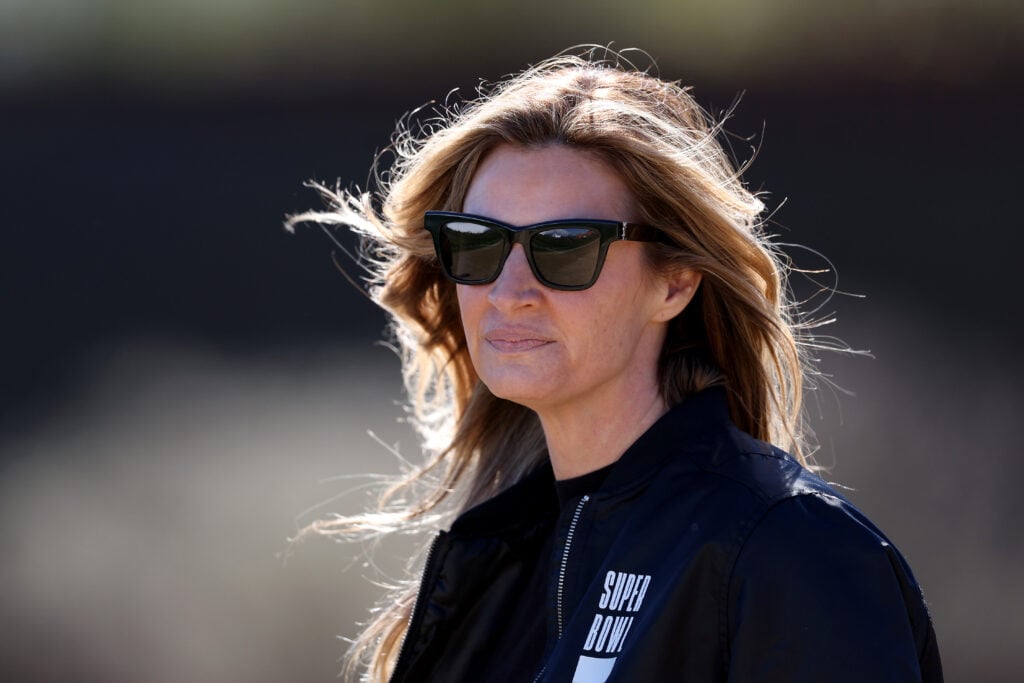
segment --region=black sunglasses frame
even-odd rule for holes
[[[478,215],[444,211],[426,211],[424,217],[424,227],[432,236],[437,257],[447,278],[459,284],[470,285],[484,285],[492,283],[499,277],[514,243],[522,246],[533,275],[541,284],[552,289],[567,291],[580,291],[591,287],[597,280],[603,267],[608,247],[613,242],[623,240],[643,242],[662,242],[666,239],[662,232],[649,226],[617,221],[594,219],[573,219],[549,221],[518,227]],[[536,263],[532,246],[533,236],[548,230],[570,227],[594,229],[600,237],[598,253],[592,276],[586,282],[565,284],[555,282],[546,277]],[[447,254],[443,228],[451,222],[464,222],[497,230],[503,235],[502,250],[492,274],[482,279],[469,279],[457,277],[450,271],[451,253]]]

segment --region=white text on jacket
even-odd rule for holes
[[[596,613],[584,645],[584,651],[591,652],[612,654],[620,652],[624,641],[634,618],[630,615],[639,611],[651,581],[650,575],[611,571],[606,574],[602,594],[599,600],[599,608],[620,614],[610,614]]]

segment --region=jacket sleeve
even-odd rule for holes
[[[739,552],[729,584],[728,621],[729,682],[871,681],[876,682],[941,681],[942,676],[931,623],[919,589],[901,555],[877,529],[844,500],[825,494],[806,494],[787,499],[772,507],[748,536]]]

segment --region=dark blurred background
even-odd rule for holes
[[[644,48],[662,75],[692,84],[702,105],[719,114],[744,93],[728,127],[738,162],[757,156],[747,178],[776,210],[774,228],[800,267],[835,269],[818,279],[850,294],[812,301],[839,321],[825,330],[875,359],[823,354],[821,370],[852,396],[823,386],[808,402],[823,465],[907,555],[926,591],[951,681],[1024,681],[1024,546],[1018,491],[1024,471],[1016,429],[1021,412],[1020,160],[1024,149],[1024,5],[1006,0],[859,1],[549,2],[241,0],[0,0],[0,208],[4,238],[0,270],[3,377],[0,394],[0,678],[14,681],[335,681],[346,644],[387,580],[398,575],[407,544],[385,543],[368,557],[363,548],[310,540],[290,548],[287,538],[314,519],[365,505],[370,472],[392,473],[419,451],[401,418],[398,362],[378,341],[387,323],[338,273],[331,259],[345,257],[316,229],[282,230],[283,215],[320,206],[307,178],[365,186],[371,161],[405,111],[514,71],[579,42]],[[815,287],[797,280],[801,297]]]

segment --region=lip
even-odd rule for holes
[[[552,344],[553,340],[547,336],[537,331],[523,328],[497,328],[484,333],[484,341],[496,350],[503,353],[519,353],[531,351]]]

